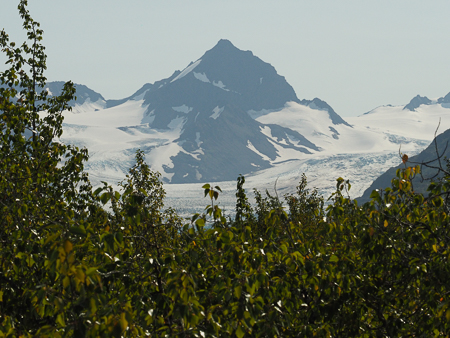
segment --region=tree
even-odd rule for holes
[[[83,171],[83,163],[88,157],[87,150],[65,145],[57,141],[62,132],[63,110],[71,110],[67,103],[74,98],[75,89],[71,81],[65,84],[60,96],[50,97],[45,89],[46,56],[41,42],[43,32],[29,14],[26,0],[20,2],[18,8],[28,40],[19,47],[11,41],[5,31],[0,31],[0,45],[8,60],[9,68],[0,74],[1,87],[0,92],[0,128],[2,132],[0,143],[0,235],[1,273],[0,310],[3,335],[43,335],[55,336],[85,332],[85,326],[79,317],[86,303],[101,287],[100,279],[92,259],[83,259],[93,251],[88,237],[96,231],[91,222],[94,218],[99,226],[106,215],[94,198],[87,175]]]
[[[60,97],[49,97],[44,89],[45,54],[39,24],[33,21],[26,8],[27,1],[21,0],[18,8],[30,41],[17,48],[1,31],[0,44],[7,56],[10,68],[1,74],[0,103],[0,280],[0,337],[112,337],[160,336],[179,337],[275,337],[316,336],[321,337],[446,336],[450,330],[450,246],[448,204],[450,189],[449,174],[428,186],[428,197],[413,192],[411,179],[420,173],[420,166],[399,170],[389,189],[372,192],[370,203],[360,205],[348,197],[349,183],[340,177],[326,207],[316,190],[309,190],[304,175],[295,194],[286,195],[284,199],[256,191],[256,206],[252,208],[245,193],[243,175],[237,181],[235,220],[226,219],[216,203],[221,187],[205,184],[203,188],[211,203],[202,215],[195,214],[190,223],[180,219],[172,209],[164,210],[164,190],[158,174],[150,170],[141,151],[136,152],[136,162],[121,185],[122,193],[114,191],[107,183],[93,192],[83,168],[88,151],[56,142],[62,131],[62,112],[74,95],[73,84],[67,82]]]

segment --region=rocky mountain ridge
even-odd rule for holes
[[[289,103],[323,112],[327,115],[331,129],[336,136],[334,125],[341,125],[351,128],[327,103],[317,98],[313,100],[299,100],[291,86],[276,71],[274,67],[255,56],[252,52],[239,50],[229,40],[220,40],[215,47],[205,53],[202,57],[188,65],[184,70],[174,72],[170,77],[152,84],[146,84],[130,97],[120,100],[105,100],[100,94],[88,91],[81,85],[82,91],[76,94],[83,99],[75,104],[74,113],[112,109],[121,109],[130,102],[138,102],[139,109],[143,111],[141,119],[130,124],[127,118],[128,112],[124,110],[122,125],[116,128],[130,135],[143,134],[147,136],[139,141],[139,146],[129,148],[128,153],[137,147],[144,151],[151,162],[162,172],[166,181],[173,183],[183,183],[224,179],[234,179],[240,174],[247,174],[255,171],[272,167],[274,162],[280,159],[279,151],[288,151],[300,156],[320,151],[320,148],[298,131],[275,123],[262,123],[257,120],[259,116],[275,111],[280,111]],[[80,117],[74,125],[90,125]],[[154,130],[166,136],[157,139],[155,145]],[[53,87],[49,85],[49,91],[54,91]],[[82,117],[89,121],[90,116]]]
[[[316,98],[312,100],[299,99],[291,86],[276,72],[275,68],[247,51],[240,50],[226,40],[220,40],[218,44],[184,69],[152,84],[146,84],[129,97],[118,100],[106,100],[99,94],[82,85],[77,85],[78,100],[73,104],[73,112],[65,114],[64,133],[60,141],[89,147],[90,159],[86,167],[94,181],[117,181],[123,178],[127,169],[133,164],[134,153],[138,149],[144,150],[147,161],[154,170],[160,171],[166,183],[184,183],[234,181],[239,174],[265,181],[269,177],[280,177],[279,185],[294,187],[303,170],[316,181],[312,183],[327,192],[333,187],[336,175],[354,180],[356,191],[362,192],[379,175],[398,161],[397,155],[399,146],[410,154],[418,153],[426,147],[432,139],[433,132],[440,117],[444,127],[450,123],[447,103],[450,95],[434,100],[416,98],[404,107],[382,106],[358,117],[342,119],[324,100]],[[49,83],[49,93],[57,93],[57,84]]]

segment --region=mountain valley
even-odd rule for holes
[[[60,141],[88,148],[90,156],[86,168],[94,185],[106,181],[113,185],[124,178],[127,171],[133,164],[135,151],[140,149],[145,152],[147,164],[161,173],[168,195],[168,204],[177,206],[181,198],[192,200],[193,207],[205,205],[200,187],[205,182],[219,184],[224,191],[221,198],[224,205],[233,201],[236,177],[240,174],[247,176],[246,188],[275,189],[280,195],[293,192],[303,173],[307,176],[310,187],[316,187],[325,197],[334,191],[336,177],[348,178],[352,184],[351,197],[359,197],[374,180],[388,169],[401,163],[399,152],[406,153],[410,156],[417,154],[430,144],[439,123],[441,133],[450,126],[450,95],[434,100],[417,96],[404,106],[382,106],[360,116],[342,118],[322,99],[300,100],[293,89],[275,69],[248,51],[239,50],[227,40],[220,40],[217,45],[183,70],[174,72],[170,77],[144,86],[131,96],[120,100],[105,100],[102,95],[82,85],[77,85],[77,101],[72,103],[73,112],[65,112],[64,131]],[[49,94],[57,93],[63,82],[48,83]]]

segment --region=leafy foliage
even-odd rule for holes
[[[255,191],[256,205],[251,206],[245,192],[243,175],[237,179],[235,220],[226,219],[217,203],[221,189],[208,183],[202,188],[211,201],[203,213],[194,215],[190,222],[183,220],[171,209],[164,209],[164,191],[158,173],[151,171],[140,151],[136,152],[136,162],[121,185],[122,192],[115,191],[107,184],[93,192],[83,168],[88,151],[54,141],[62,134],[62,112],[74,95],[73,85],[68,82],[60,96],[49,98],[44,89],[45,53],[41,44],[42,32],[29,15],[24,0],[18,6],[30,42],[17,49],[1,31],[0,42],[11,68],[1,74],[0,127],[2,131],[0,147],[0,337],[123,337],[137,336],[238,337],[343,336],[347,337],[444,336],[450,332],[450,271],[449,204],[450,180],[446,177],[430,184],[427,197],[414,193],[411,181],[421,170],[420,165],[399,170],[389,189],[372,192],[371,201],[362,206],[348,197],[349,182],[340,178],[326,208],[316,190],[309,190],[304,175],[295,193],[280,198]]]

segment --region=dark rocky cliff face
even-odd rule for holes
[[[239,50],[229,40],[220,40],[217,45],[207,52],[198,60],[192,63],[184,71],[174,73],[170,78],[160,81],[158,86],[154,85],[145,92],[144,103],[148,106],[142,122],[147,123],[149,128],[168,129],[175,119],[182,120],[183,126],[181,134],[177,141],[184,151],[173,157],[173,168],[165,168],[166,172],[174,173],[171,183],[193,182],[200,180],[234,180],[238,175],[270,167],[270,161],[276,158],[276,149],[274,145],[277,141],[283,147],[290,147],[304,153],[309,153],[311,149],[319,149],[297,132],[277,126],[273,126],[275,141],[261,132],[263,126],[248,115],[249,110],[255,111],[281,109],[289,101],[299,102],[293,89],[282,76],[278,75],[274,67],[255,56],[252,52]],[[260,155],[249,149],[250,144],[258,151]],[[296,142],[291,142],[288,135],[295,136]]]
[[[439,167],[438,155],[436,152],[436,143],[440,156],[441,154],[441,162],[445,170],[446,163],[444,159],[445,157],[450,158],[450,147],[448,146],[450,141],[450,129],[437,136],[435,140],[423,151],[418,155],[410,157],[406,165],[414,167],[416,164],[427,163],[433,167]],[[396,177],[396,171],[405,167],[405,164],[401,164],[388,170],[374,181],[361,197],[357,199],[359,202],[364,203],[370,200],[370,195],[373,190],[378,189],[384,189],[391,186],[391,180]],[[430,178],[437,179],[442,178],[442,173],[438,174],[438,170],[426,166],[422,166],[422,176],[418,175],[413,180],[414,191],[427,195],[426,191],[430,183]],[[425,180],[421,180],[423,176]]]
[[[110,108],[124,104],[131,100],[141,100],[145,110],[139,125],[119,127],[124,132],[150,134],[156,130],[164,132],[176,132],[175,149],[176,155],[170,157],[171,163],[162,168],[171,177],[170,183],[187,183],[203,181],[234,180],[240,174],[246,174],[259,170],[269,168],[284,149],[295,150],[300,156],[319,150],[317,146],[296,131],[275,124],[265,125],[255,120],[254,116],[283,109],[287,102],[296,102],[314,109],[327,111],[332,124],[344,124],[350,127],[327,103],[319,99],[300,101],[292,87],[288,84],[284,77],[278,74],[273,66],[257,57],[251,52],[238,49],[229,40],[221,40],[200,58],[181,71],[176,71],[169,77],[151,84],[147,83],[131,96],[120,100],[106,100],[99,94],[82,85],[77,85],[77,104],[81,104],[89,100],[93,102],[102,101],[104,108]],[[143,142],[136,146],[148,154],[156,147],[155,143]],[[49,83],[49,91],[60,90],[63,83]],[[160,144],[165,145],[169,140],[161,139]]]

